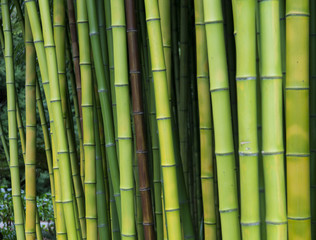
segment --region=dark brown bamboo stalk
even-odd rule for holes
[[[135,12],[135,4],[134,0],[125,0],[126,10],[127,33],[129,62],[129,68],[131,87],[132,91],[133,113],[135,126],[136,144],[136,150],[138,162],[139,174],[139,187],[141,198],[143,214],[144,239],[151,240],[155,239],[154,225],[153,218],[151,198],[150,187],[147,163],[147,146],[145,137],[146,135],[145,123],[143,105],[142,99],[141,76],[140,72],[141,68],[139,58],[138,43],[137,26]]]
[[[77,95],[79,106],[79,111],[80,117],[81,127],[82,129],[82,117],[81,98],[82,94],[81,93],[81,79],[79,61],[79,49],[77,32],[76,25],[76,20],[73,0],[67,0],[68,17],[68,21],[70,32],[71,43],[72,51],[73,62],[75,75],[77,91]]]

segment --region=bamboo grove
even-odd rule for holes
[[[6,97],[8,128],[6,137],[0,124],[1,151],[10,169],[15,232],[18,240],[42,239],[41,217],[37,209],[37,135],[43,135],[54,217],[55,239],[174,240],[190,239],[259,240],[301,240],[316,239],[316,2],[312,0],[130,0],[12,0],[1,0],[1,28],[0,37],[5,65]],[[13,37],[13,26],[20,28],[24,38],[25,90],[25,112],[20,110],[16,91]],[[21,196],[21,171],[25,171],[25,201]]]

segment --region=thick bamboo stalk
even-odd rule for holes
[[[135,4],[134,0],[125,0],[126,7],[127,29],[128,50],[129,54],[129,70],[131,86],[133,107],[133,114],[136,139],[136,150],[139,175],[139,189],[141,197],[144,233],[145,239],[155,239],[153,215],[152,211],[151,196],[148,167],[147,145],[145,133],[146,131],[145,125],[143,101],[142,96],[141,73],[138,44],[137,29],[136,23]]]
[[[26,214],[25,231],[26,239],[35,239],[36,235],[36,214],[33,213],[36,211],[36,130],[37,126],[36,119],[36,67],[35,63],[36,57],[35,48],[34,48],[32,35],[29,23],[26,25],[27,29],[25,30],[26,64],[25,96],[26,114],[26,144],[25,167],[25,176],[26,208]],[[28,19],[27,12],[26,13],[26,19]]]
[[[236,78],[237,98],[238,118],[240,175],[241,214],[242,239],[260,239],[260,219],[258,161],[258,147],[257,124],[257,93],[256,83],[257,79],[256,74],[256,36],[255,1],[251,0],[241,1],[233,0],[233,8],[235,23],[236,56],[237,60]]]
[[[202,197],[203,203],[204,235],[205,239],[216,239],[216,221],[215,204],[213,162],[213,132],[211,106],[209,89],[208,66],[207,51],[205,51],[207,47],[206,40],[206,34],[204,22],[203,0],[194,0],[195,14],[196,47],[196,73],[198,93],[198,98],[200,138],[200,157]]]
[[[125,8],[123,0],[111,0],[111,22],[113,38],[114,73],[115,93],[117,107],[117,111],[118,147],[118,153],[120,165],[120,179],[121,201],[122,228],[121,233],[122,239],[136,239],[134,212],[135,212],[134,205],[134,200],[133,193],[134,189],[133,174],[133,167],[132,169],[133,160],[132,137],[130,113],[130,101],[129,92],[127,56],[126,28],[125,21]]]
[[[175,239],[181,239],[182,235],[181,229],[179,205],[178,188],[175,160],[174,146],[172,134],[171,121],[171,111],[169,103],[166,69],[164,58],[162,38],[161,27],[159,15],[158,2],[155,0],[145,0],[145,6],[147,26],[150,48],[150,53],[152,66],[155,96],[157,119],[160,149],[161,163],[164,186],[164,195],[165,201],[164,205],[166,214],[166,219],[168,224],[168,236],[170,240]]]
[[[310,22],[310,63],[309,61],[310,67],[310,77],[309,75],[310,81],[310,145],[311,157],[310,166],[311,172],[316,170],[316,68],[314,67],[316,63],[316,1],[310,1],[310,15],[311,13]],[[312,235],[312,239],[316,239],[316,174],[311,174],[311,223]]]
[[[19,240],[25,239],[23,213],[24,211],[22,203],[21,194],[19,170],[18,151],[17,133],[16,112],[16,103],[17,99],[15,89],[15,84],[13,62],[13,47],[12,32],[10,18],[9,8],[7,0],[1,0],[2,19],[3,23],[4,43],[5,47],[4,52],[6,71],[7,102],[8,122],[9,145],[10,157],[10,167],[11,181],[12,193],[14,216],[16,235]]]
[[[240,239],[240,234],[238,214],[237,182],[235,170],[235,160],[233,138],[231,118],[231,108],[229,94],[229,87],[225,45],[224,38],[223,20],[221,2],[218,0],[204,0],[204,19],[206,32],[209,66],[210,89],[211,93],[215,138],[215,150],[218,182],[219,204],[219,209],[221,217],[222,239]]]
[[[309,129],[309,33],[309,0],[296,1],[290,0],[286,0],[286,68],[285,99],[286,109],[285,113],[286,121],[286,151],[287,173],[287,196],[288,226],[288,236],[290,240],[295,239],[311,239],[311,220],[310,197],[310,152]]]
[[[265,196],[266,208],[266,229],[267,239],[287,239],[287,226],[286,211],[285,188],[284,165],[284,157],[282,115],[282,80],[281,59],[280,38],[279,1],[259,1],[260,13],[260,52],[261,66],[260,76],[261,80],[262,108],[262,149],[264,173]]]

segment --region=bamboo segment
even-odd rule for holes
[[[296,1],[288,0],[286,2],[286,81],[285,87],[286,115],[286,149],[287,171],[287,189],[288,231],[289,239],[311,239],[311,221],[310,198],[310,154],[309,131],[309,62],[309,0]]]
[[[260,239],[260,211],[259,203],[258,148],[257,123],[256,80],[256,36],[255,1],[251,0],[241,1],[233,0],[233,8],[235,23],[236,54],[237,60],[236,82],[237,94],[238,122],[239,142],[240,172],[241,217],[242,239]]]
[[[26,79],[25,83],[26,115],[26,150],[25,161],[26,199],[26,216],[25,231],[26,239],[35,239],[36,235],[36,214],[33,213],[36,212],[36,129],[37,125],[36,120],[36,67],[35,63],[36,57],[35,49],[33,44],[33,40],[29,23],[26,24],[25,37],[26,59]],[[26,14],[26,18],[28,23],[27,12]]]
[[[230,106],[228,77],[224,36],[223,22],[221,2],[218,0],[204,0],[204,20],[205,24],[209,64],[210,89],[212,101],[215,137],[215,149],[217,169],[219,200],[219,209],[221,217],[222,239],[240,239],[240,234],[238,214],[237,182],[236,180],[234,150]]]
[[[204,230],[204,235],[205,239],[216,239],[216,223],[215,202],[213,164],[213,132],[212,123],[211,106],[209,89],[208,66],[207,53],[205,50],[207,46],[206,43],[206,34],[204,22],[203,0],[194,0],[195,7],[195,18],[196,40],[196,67],[198,95],[199,115],[200,137],[200,153],[202,198],[203,202]]]
[[[114,73],[115,79],[115,94],[117,107],[117,111],[118,147],[118,151],[120,171],[120,181],[122,217],[122,226],[121,233],[122,239],[136,239],[134,212],[135,213],[133,191],[134,191],[133,172],[132,163],[133,165],[132,133],[130,123],[131,123],[130,114],[129,87],[128,78],[127,51],[125,17],[125,8],[123,0],[111,0],[111,22],[113,38]]]
[[[127,34],[129,58],[129,70],[131,85],[133,105],[133,111],[135,128],[136,142],[136,150],[139,175],[139,189],[141,197],[143,218],[144,236],[146,240],[155,239],[153,215],[152,210],[150,187],[148,168],[147,145],[145,137],[145,125],[143,101],[142,96],[141,71],[139,55],[135,8],[135,4],[134,0],[125,0],[126,7],[127,29]]]
[[[1,0],[2,20],[3,24],[4,42],[5,46],[4,51],[6,74],[7,100],[8,123],[10,166],[12,193],[14,216],[14,220],[17,239],[21,240],[25,239],[24,225],[24,221],[23,217],[24,213],[21,196],[20,179],[19,169],[18,152],[17,132],[16,111],[16,103],[17,99],[15,89],[14,69],[13,64],[13,47],[12,32],[10,18],[9,8],[7,0]]]
[[[282,116],[282,80],[281,61],[280,38],[279,3],[279,1],[259,1],[260,15],[260,41],[261,71],[260,75],[261,79],[262,109],[262,149],[264,173],[264,178],[266,206],[266,225],[267,239],[287,239],[287,227],[285,194],[284,159]]]
[[[311,13],[310,22],[310,60],[309,64],[310,68],[310,77],[309,75],[310,81],[310,145],[311,157],[310,166],[311,172],[316,170],[316,68],[314,67],[316,63],[316,1],[310,1],[310,15]],[[311,174],[311,223],[312,235],[312,239],[316,239],[316,174]]]
[[[145,6],[147,26],[150,47],[150,51],[154,83],[157,120],[159,139],[161,163],[164,186],[164,195],[165,201],[164,205],[166,214],[166,219],[168,226],[168,237],[170,240],[175,239],[181,239],[182,234],[181,229],[177,183],[174,148],[172,135],[171,122],[171,112],[169,103],[167,79],[164,59],[162,37],[158,5],[157,0],[145,0]]]

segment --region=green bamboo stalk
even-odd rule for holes
[[[3,129],[1,121],[0,122],[0,136],[2,144],[4,151],[5,156],[7,160],[9,167],[10,165],[10,160],[9,151],[6,141],[3,131]]]
[[[285,113],[286,121],[286,151],[287,173],[287,196],[288,226],[288,236],[290,240],[295,239],[311,239],[311,220],[310,197],[310,153],[309,130],[309,48],[309,0],[296,1],[288,0],[286,2],[286,68],[285,99],[286,109]]]
[[[5,47],[4,52],[6,71],[7,100],[8,124],[9,140],[10,162],[10,169],[12,190],[12,194],[16,235],[19,240],[25,239],[23,213],[24,211],[21,196],[19,167],[18,156],[17,128],[16,117],[16,103],[17,99],[15,89],[14,69],[13,64],[13,47],[12,32],[10,18],[9,8],[7,0],[1,0],[2,19],[3,23],[4,43]]]
[[[164,186],[164,191],[166,219],[167,223],[171,223],[168,226],[168,237],[170,240],[175,239],[181,239],[182,236],[180,218],[177,175],[175,161],[174,145],[171,124],[171,112],[169,103],[166,67],[164,59],[162,37],[159,10],[157,0],[145,0],[145,6],[147,26],[150,48],[150,52],[154,83],[154,87],[156,107],[156,116],[158,128],[161,163]]]
[[[91,64],[91,55],[89,39],[88,18],[86,6],[86,1],[81,0],[77,2],[77,21],[78,25],[79,47],[82,92],[82,105],[83,127],[83,140],[85,159],[85,192],[87,235],[87,239],[97,239],[97,213],[96,184],[96,164],[95,139],[93,115],[93,93],[94,89],[93,84]]]
[[[47,60],[48,75],[50,91],[50,98],[51,108],[54,118],[54,125],[56,126],[53,130],[56,140],[58,139],[56,148],[57,147],[60,171],[60,175],[62,179],[63,184],[61,184],[63,207],[64,212],[67,217],[66,225],[67,229],[67,233],[69,238],[77,239],[75,215],[74,211],[72,193],[72,185],[71,170],[69,158],[69,151],[67,143],[67,138],[65,126],[63,122],[62,109],[58,76],[57,64],[52,25],[50,17],[50,12],[48,0],[40,0],[39,5],[40,9],[42,26],[45,31],[43,32],[45,49]],[[42,36],[39,26],[38,14],[35,10],[27,7],[29,16],[34,15],[30,20],[32,32],[37,32],[38,36]],[[26,3],[30,5],[30,2]]]
[[[115,92],[117,108],[117,122],[118,136],[117,134],[118,142],[118,153],[120,165],[120,181],[122,217],[121,223],[122,227],[121,232],[122,239],[136,239],[135,223],[134,214],[135,213],[133,191],[134,191],[133,172],[132,164],[133,160],[132,137],[130,113],[130,103],[128,78],[127,51],[125,16],[125,8],[123,0],[111,0],[111,22],[113,38],[114,73],[115,84]]]
[[[237,97],[238,119],[239,144],[240,178],[241,212],[241,217],[242,235],[243,239],[260,239],[260,216],[259,197],[258,154],[257,116],[257,112],[256,93],[257,89],[256,84],[256,36],[255,1],[251,0],[243,1],[233,0],[233,9],[234,17],[237,65],[236,78]]]
[[[311,158],[310,162],[311,176],[311,219],[312,239],[316,239],[316,174],[311,174],[316,168],[316,68],[312,67],[316,64],[316,1],[310,1],[310,15],[311,13],[310,22],[310,63],[309,61],[310,67],[310,138]]]
[[[229,88],[225,46],[224,37],[223,20],[221,2],[218,0],[204,0],[204,17],[206,32],[209,66],[210,89],[211,93],[215,138],[215,148],[218,182],[219,204],[219,209],[221,217],[222,239],[240,239],[240,234],[238,214],[237,181],[236,181],[234,149],[231,116],[231,111],[229,95]]]
[[[26,214],[25,231],[26,239],[35,239],[36,235],[36,214],[33,213],[36,211],[36,130],[37,126],[36,119],[36,64],[35,66],[36,55],[31,32],[30,25],[26,24],[25,36],[26,58],[25,96],[26,114],[26,143],[25,166],[25,170]],[[27,12],[26,13],[26,19],[28,19]]]
[[[213,157],[213,141],[212,137],[213,133],[212,118],[210,96],[209,90],[208,67],[207,51],[205,51],[206,47],[206,34],[204,22],[203,0],[194,0],[195,14],[196,47],[196,71],[198,94],[199,123],[200,133],[200,154],[202,198],[203,202],[204,236],[205,239],[216,239],[216,225],[215,202],[214,190]]]
[[[87,7],[89,22],[89,27],[91,44],[96,72],[97,83],[99,96],[100,100],[103,120],[106,148],[107,158],[109,162],[110,174],[112,181],[113,187],[117,210],[117,214],[119,218],[120,226],[121,224],[121,199],[119,187],[120,183],[119,177],[120,175],[119,171],[115,144],[112,114],[110,104],[110,98],[106,82],[103,64],[101,49],[100,38],[98,34],[99,32],[96,10],[95,0],[91,1],[87,1]]]
[[[283,143],[282,112],[282,81],[281,58],[279,8],[279,1],[259,1],[260,14],[260,48],[261,70],[260,75],[261,79],[262,109],[262,149],[264,173],[265,196],[266,206],[266,229],[267,239],[287,239],[287,228],[285,190],[284,164],[283,157],[284,152]]]

